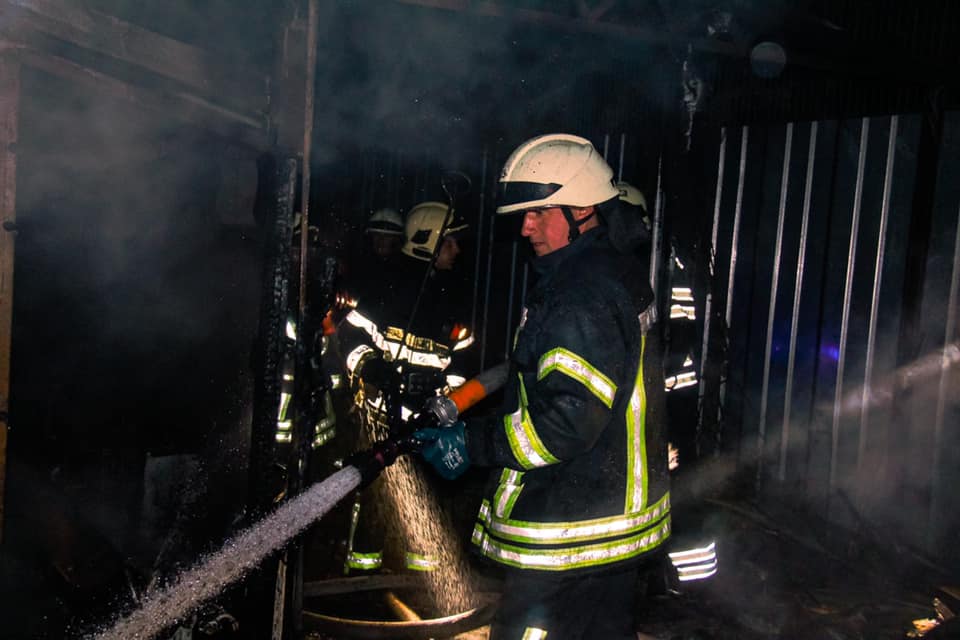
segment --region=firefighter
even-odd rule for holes
[[[463,376],[454,373],[456,359],[474,340],[458,316],[467,306],[452,274],[459,251],[459,236],[467,227],[461,220],[448,219],[449,206],[439,202],[425,202],[414,207],[407,216],[401,259],[377,278],[368,280],[365,287],[355,293],[355,306],[338,326],[338,333],[361,430],[360,448],[387,437],[393,424],[405,420],[432,395],[463,383]],[[347,548],[345,573],[358,573],[379,570],[385,562],[383,522],[388,516],[389,499],[379,485],[387,479],[381,479],[363,493],[355,503]],[[431,570],[437,568],[433,550],[411,547],[408,541],[400,541],[406,545],[403,567],[412,570]],[[391,473],[415,473],[408,461],[400,461]],[[437,256],[433,266],[428,267],[436,250]]]
[[[521,235],[531,242],[538,281],[526,299],[510,360],[511,373],[500,413],[437,429],[423,429],[414,434],[424,442],[423,456],[444,478],[456,478],[472,464],[495,468],[488,498],[483,501],[471,540],[479,553],[506,568],[507,577],[490,638],[635,638],[633,616],[639,572],[662,559],[662,546],[670,534],[669,482],[664,417],[663,378],[652,293],[644,265],[633,256],[642,222],[610,224],[622,215],[611,169],[588,140],[573,135],[553,134],[533,138],[514,150],[501,172],[498,214],[522,214]],[[608,226],[638,231],[633,238],[608,234]]]

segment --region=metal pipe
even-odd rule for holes
[[[786,204],[789,186],[789,176],[793,134],[793,122],[786,125],[786,134],[778,212],[778,218],[774,254],[774,261],[766,333],[764,365],[762,384],[760,416],[757,439],[757,456],[756,489],[758,493],[761,486],[765,452],[766,423],[769,399],[769,384],[771,365],[773,337],[782,253],[783,235],[786,212]]]
[[[956,350],[954,340],[957,322],[958,289],[960,289],[960,215],[958,218],[954,248],[954,257],[947,310],[948,309],[940,367],[940,376],[934,425],[933,454],[931,469],[931,491],[926,538],[927,552],[934,553],[937,540],[937,532],[940,527],[941,487],[943,476],[941,471],[942,461],[942,442],[949,362],[948,355],[951,349]]]
[[[528,279],[530,267],[529,266],[529,262],[524,262],[521,292],[520,297],[521,307],[525,305],[525,303],[528,285]]]
[[[743,126],[741,132],[741,142],[738,180],[735,204],[733,228],[731,234],[731,251],[728,274],[728,283],[726,292],[725,327],[729,330],[732,320],[732,308],[734,296],[734,283],[737,260],[737,245],[739,236],[746,168],[746,160],[749,137],[749,126]],[[726,382],[722,381],[720,388],[720,406],[722,407],[725,399],[726,389]]]
[[[655,196],[653,228],[651,241],[650,278],[650,282],[656,304],[659,304],[658,289],[658,279],[657,275],[661,261],[661,243],[663,203],[662,190],[662,162],[663,158],[662,151],[658,162],[658,168],[656,192]]]
[[[480,261],[482,242],[482,235],[485,211],[486,185],[486,179],[488,155],[487,149],[485,147],[482,153],[481,170],[476,236],[474,268],[474,277],[471,312],[471,321],[470,330],[476,335],[478,327],[477,324],[477,307],[479,295],[480,269]],[[480,345],[481,350],[484,348]]]
[[[875,261],[874,279],[871,303],[864,380],[863,386],[857,459],[857,469],[858,475],[863,472],[863,465],[866,455],[866,449],[869,432],[869,418],[872,393],[872,379],[875,353],[876,333],[879,311],[879,300],[882,282],[882,272],[884,263],[886,235],[888,223],[898,125],[898,115],[891,115],[881,207],[880,227],[878,233],[878,246]]]
[[[487,258],[484,299],[483,312],[483,337],[480,354],[480,370],[485,370],[485,359],[487,348],[488,318],[488,313],[490,301],[491,286],[492,261],[494,249],[494,239],[495,219],[492,219],[489,226]],[[488,187],[484,184],[483,188],[484,190]]]
[[[818,123],[814,121],[811,125],[806,174],[800,235],[799,242],[797,272],[795,282],[786,380],[783,422],[781,429],[781,440],[778,478],[781,482],[785,481],[786,465],[790,426],[790,417],[792,406],[792,395],[797,337],[799,325],[799,311],[801,299],[809,223]]]
[[[608,157],[609,141],[610,137],[608,132],[607,134],[604,134],[603,153],[603,157],[605,161]]]
[[[518,240],[514,238],[511,251],[511,260],[509,282],[509,289],[507,305],[505,338],[504,359],[508,359],[510,354],[511,344],[511,336],[513,305],[514,299],[518,245]]]
[[[715,261],[723,183],[725,171],[726,139],[726,127],[722,127],[720,131],[720,141],[718,157],[718,169],[711,237],[708,270],[709,268],[709,283],[707,295],[705,300],[704,323],[704,332],[701,351],[701,363],[698,394],[698,420],[696,428],[695,447],[695,453],[698,459],[700,455],[700,440],[703,424],[703,407],[705,392],[704,385],[709,347],[710,333],[712,321],[713,281],[715,270]]]
[[[858,232],[862,195],[865,163],[870,121],[866,116],[862,121],[859,153],[850,236],[842,315],[839,354],[833,411],[830,467],[829,472],[829,489],[833,490],[836,485],[836,474],[838,454],[842,393],[849,325],[850,309]]]
[[[625,149],[626,143],[626,133],[621,133],[620,140],[620,145],[619,160],[617,178],[618,181],[622,181],[623,170]]]

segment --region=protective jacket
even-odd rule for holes
[[[590,230],[569,245],[534,261],[540,279],[528,296],[515,341],[504,404],[499,415],[467,421],[467,449],[473,463],[503,468],[494,474],[488,496],[482,503],[472,541],[483,555],[507,566],[540,571],[580,571],[632,562],[658,549],[671,533],[662,365],[659,345],[651,328],[655,320],[653,297],[643,265],[633,257],[614,251],[603,227]]]

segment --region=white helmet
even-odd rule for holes
[[[449,209],[448,205],[440,202],[428,201],[416,205],[408,214],[406,220],[406,242],[401,251],[407,255],[425,261],[430,261],[440,237],[440,232],[447,218]],[[466,229],[467,225],[461,220],[448,220],[443,236]]]
[[[391,235],[404,235],[404,225],[403,220],[398,212],[390,208],[383,208],[374,212],[368,220],[365,230],[366,233],[377,233]]]
[[[644,194],[636,187],[624,181],[616,182],[616,187],[618,188],[620,201],[632,206],[639,207],[643,210],[644,214],[647,212],[647,203]]]
[[[547,207],[584,207],[604,203],[619,197],[620,193],[612,181],[613,171],[589,140],[569,134],[549,134],[536,137],[522,144],[507,159],[500,176],[500,195],[497,213],[503,214]]]

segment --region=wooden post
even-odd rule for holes
[[[20,92],[20,62],[9,56],[1,56],[0,61],[0,541],[2,541],[4,516],[4,499],[9,402],[11,333],[12,323],[15,230],[16,154]]]

